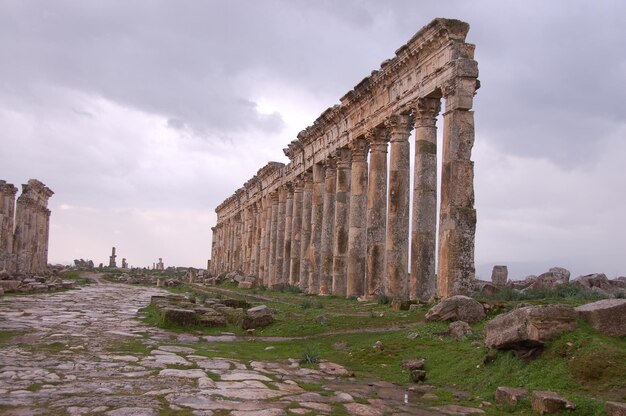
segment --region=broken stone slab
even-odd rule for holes
[[[455,321],[450,323],[449,328],[449,333],[451,337],[457,340],[463,340],[467,337],[471,337],[473,334],[472,330],[468,323],[463,321]]]
[[[22,282],[19,280],[0,280],[0,288],[1,288],[6,292],[12,292],[17,290],[20,286]]]
[[[604,409],[607,415],[608,416],[626,416],[626,403],[618,402],[607,402],[605,403],[605,407]]]
[[[566,410],[574,410],[577,406],[572,402],[571,402],[554,392],[548,391],[534,391],[532,394],[532,409],[541,415],[545,414],[556,413]]]
[[[478,322],[485,317],[485,312],[483,306],[478,302],[470,297],[462,295],[457,295],[446,298],[429,310],[426,316],[426,320],[438,320],[463,321],[471,324]]]
[[[619,337],[626,336],[626,299],[606,299],[577,307],[575,310],[581,318],[588,322],[594,329],[606,335]]]
[[[576,312],[573,308],[563,305],[548,305],[546,306],[531,306],[519,308],[505,314],[500,315],[487,323],[485,327],[486,336],[485,343],[488,348],[509,349],[519,347],[527,347],[542,346],[545,341],[564,331],[574,330],[576,326]]]
[[[502,403],[510,405],[515,406],[520,400],[528,395],[528,391],[526,389],[501,386],[497,388],[495,394],[495,398],[498,403]]]
[[[549,271],[538,276],[527,288],[527,290],[546,289],[552,289],[559,285],[569,283],[570,273],[568,270],[560,267],[552,267]]]

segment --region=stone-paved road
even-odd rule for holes
[[[442,414],[432,409],[426,411],[427,403],[417,397],[425,392],[414,393],[385,382],[369,383],[336,376],[344,369],[326,362],[317,370],[300,368],[296,360],[277,362],[260,362],[209,357],[196,354],[201,341],[206,349],[207,342],[191,335],[178,335],[144,325],[137,317],[137,311],[148,304],[151,296],[164,293],[158,289],[115,284],[93,284],[79,290],[44,295],[0,297],[0,331],[17,331],[15,336],[0,346],[0,415],[69,415],[98,414],[110,416],[205,415],[329,415],[343,412],[356,415],[429,415]],[[128,354],[116,353],[114,348],[131,340],[150,347],[144,351]],[[306,391],[304,383],[319,383],[325,387],[321,392]]]

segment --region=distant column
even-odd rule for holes
[[[309,279],[311,268],[311,261],[308,255],[309,254],[311,238],[312,218],[312,197],[313,183],[312,172],[306,171],[303,175],[302,211],[301,234],[300,245],[300,270],[299,285],[302,291],[309,293]]]
[[[254,263],[253,275],[260,279],[260,272],[261,250],[261,240],[263,221],[262,209],[261,204],[260,198],[255,204],[255,221],[254,238],[254,242],[255,246],[253,252],[255,258]]]
[[[300,278],[300,264],[302,228],[302,216],[303,194],[303,185],[302,180],[297,179],[294,186],[293,204],[292,225],[291,229],[292,233],[289,275],[289,283],[293,286],[299,286]]]
[[[366,272],[366,262],[367,242],[366,223],[368,202],[367,201],[368,168],[367,161],[368,145],[366,139],[358,138],[349,145],[352,153],[350,196],[349,224],[347,275],[347,297],[354,297],[364,296],[365,291],[364,287]]]
[[[15,208],[15,196],[19,188],[2,180],[0,182],[0,259],[2,254],[10,255],[13,251],[14,226]],[[5,266],[4,264],[0,265],[0,270]],[[8,271],[9,264],[7,264],[6,266]]]
[[[332,295],[346,297],[347,284],[346,279],[349,232],[350,225],[349,220],[351,173],[351,150],[347,148],[341,148],[336,151],[337,166],[335,204],[334,228],[333,251],[332,278]]]
[[[279,200],[278,201],[277,226],[275,272],[274,284],[281,284],[285,283],[283,280],[284,252],[285,233],[286,223],[286,197],[287,191],[286,187],[282,186],[278,189]]]
[[[471,109],[476,86],[476,78],[456,78],[453,83],[444,86],[443,92],[446,102],[444,122],[439,239],[439,253],[438,294],[442,297],[470,293],[471,281],[475,274],[474,261],[474,244],[476,224],[476,212],[474,208],[474,174],[471,153],[474,142],[474,118]]]
[[[368,185],[367,210],[367,276],[366,295],[371,298],[384,294],[385,255],[386,222],[387,200],[387,145],[389,141],[387,130],[378,126],[367,134],[370,144],[370,164]]]
[[[313,181],[312,200],[311,223],[311,240],[307,255],[310,262],[309,279],[308,289],[310,294],[320,294],[321,256],[321,240],[322,230],[324,190],[325,165],[318,163],[313,166]]]
[[[320,292],[321,295],[330,295],[332,286],[333,264],[333,245],[335,200],[336,196],[336,161],[334,157],[330,157],[326,160],[325,181],[323,205],[322,233],[321,238],[321,259]]]
[[[264,212],[265,224],[263,232],[263,248],[262,254],[263,274],[262,281],[265,286],[269,286],[269,271],[270,267],[269,262],[270,246],[271,212],[271,199],[269,194],[264,197]]]
[[[278,224],[279,196],[277,191],[275,191],[270,194],[271,204],[271,218],[270,231],[269,254],[269,263],[268,286],[271,288],[276,282],[276,262],[277,246]]]
[[[437,197],[437,137],[436,118],[440,110],[440,98],[420,98],[414,107],[415,127],[415,155],[413,193],[411,246],[411,271],[409,293],[410,299],[427,301],[436,295],[436,271],[435,267],[436,253]]]
[[[408,291],[409,229],[410,207],[409,201],[410,195],[410,144],[408,140],[413,126],[413,119],[408,115],[393,115],[386,122],[390,130],[390,144],[388,209],[386,241],[386,261],[387,295],[395,299],[408,300]]]
[[[284,231],[283,254],[283,261],[281,283],[286,284],[290,284],[290,267],[292,243],[292,224],[293,208],[294,190],[293,185],[290,183],[286,185],[285,194],[285,212],[284,221],[285,227]]]

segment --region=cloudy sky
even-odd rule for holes
[[[622,1],[368,1],[349,0],[335,1],[156,1],[92,0],[56,1],[0,0],[0,179],[19,185],[35,177],[53,189],[50,246],[50,262],[69,262],[78,257],[106,263],[112,246],[134,266],[150,266],[162,256],[166,265],[205,266],[210,254],[210,227],[215,224],[214,208],[270,160],[286,162],[282,148],[324,111],[435,17],[459,18],[471,24],[468,42],[475,44],[482,86],[475,99],[476,143],[474,150],[478,220],[476,258],[478,275],[488,277],[492,264],[507,264],[513,277],[537,274],[556,264],[570,269],[573,275],[604,271],[610,277],[626,275],[626,53],[626,3]]]

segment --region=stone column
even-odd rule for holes
[[[213,262],[211,267],[207,267],[207,273],[211,274],[215,274],[214,269],[215,261],[217,257],[218,243],[218,228],[219,224],[215,224],[217,225],[213,227],[211,227],[211,257],[210,257]],[[208,265],[210,264],[212,263],[208,263]]]
[[[268,237],[268,203],[269,199],[268,195],[264,195],[261,200],[262,220],[261,225],[260,250],[259,277],[260,284],[266,285],[267,268],[268,268],[267,256],[269,251],[268,242],[267,235]]]
[[[283,280],[284,252],[285,233],[286,223],[286,198],[287,190],[285,186],[281,186],[278,191],[279,199],[278,205],[277,224],[276,251],[275,273],[274,284],[281,284],[285,283]]]
[[[262,214],[262,210],[260,204],[260,199],[255,204],[255,215],[254,240],[253,254],[254,258],[254,266],[252,272],[252,274],[258,278],[260,277],[260,270],[261,236],[261,229],[263,222]]]
[[[241,254],[242,272],[245,274],[249,274],[250,263],[249,250],[250,228],[250,215],[249,208],[243,208],[241,211],[242,217],[242,221],[241,250]]]
[[[263,260],[262,258],[263,266],[263,274],[262,281],[265,286],[269,285],[268,284],[269,278],[269,267],[270,239],[271,217],[271,199],[268,193],[264,198],[264,220],[265,222],[263,232],[263,254],[262,252]]]
[[[309,253],[311,239],[312,217],[312,199],[313,181],[311,172],[308,171],[303,174],[302,210],[301,232],[300,245],[300,258],[299,256],[300,265],[299,286],[302,291],[310,293],[309,288],[309,279],[311,267],[311,261],[308,255]]]
[[[0,183],[0,260],[5,255],[11,254],[13,250],[14,225],[15,209],[15,198],[18,188],[11,184],[9,184],[2,180]],[[0,264],[0,271],[6,265]]]
[[[276,282],[276,269],[278,225],[279,197],[279,192],[276,190],[270,194],[271,204],[271,220],[270,229],[269,252],[269,263],[268,286],[270,289]]]
[[[292,227],[293,205],[294,190],[293,185],[290,183],[286,185],[285,194],[285,223],[283,247],[283,259],[281,283],[290,284],[290,267],[292,243]]]
[[[335,210],[336,186],[336,161],[334,157],[329,157],[326,162],[325,181],[323,204],[322,234],[321,237],[321,259],[320,292],[321,295],[330,295],[332,287],[333,263],[333,242]]]
[[[386,122],[390,132],[390,142],[388,210],[386,241],[386,259],[387,295],[394,299],[408,300],[408,285],[409,277],[408,272],[409,246],[410,190],[410,148],[409,137],[413,126],[413,119],[408,115],[393,115]]]
[[[349,220],[351,173],[351,151],[347,148],[342,148],[337,150],[335,154],[337,162],[335,206],[333,250],[332,279],[332,294],[335,296],[341,296],[345,297],[347,293],[347,284],[346,279],[349,232],[350,225]]]
[[[321,256],[321,242],[323,218],[324,187],[325,165],[318,163],[313,166],[313,180],[312,199],[311,222],[311,234],[310,245],[307,252],[307,257],[310,262],[309,279],[308,289],[310,294],[320,294]]]
[[[368,166],[367,161],[368,145],[366,139],[359,138],[350,143],[351,157],[352,161],[351,174],[349,217],[348,254],[347,265],[347,297],[359,297],[365,294],[364,283],[365,285],[366,267],[367,237],[366,231],[367,205]]]
[[[415,121],[415,155],[413,193],[411,246],[411,272],[409,290],[410,299],[427,301],[436,295],[436,270],[435,266],[436,252],[437,193],[437,137],[436,118],[440,110],[440,98],[420,98],[413,109]]]
[[[300,257],[302,229],[302,217],[303,185],[302,181],[299,179],[295,181],[294,186],[292,213],[292,224],[291,231],[292,235],[291,240],[290,260],[289,275],[289,284],[293,286],[299,286],[300,268]]]
[[[367,211],[367,257],[366,296],[374,298],[384,293],[385,257],[386,220],[387,204],[387,145],[389,141],[387,130],[378,126],[366,134],[370,144],[370,164],[368,184]]]
[[[476,83],[475,78],[458,78],[443,88],[443,94],[446,100],[444,123],[439,238],[439,251],[438,296],[445,297],[460,294],[468,294],[471,289],[471,279],[475,276],[474,259],[474,243],[476,223],[476,212],[474,208],[473,162],[471,160],[471,152],[474,142],[474,120],[472,106]]]

